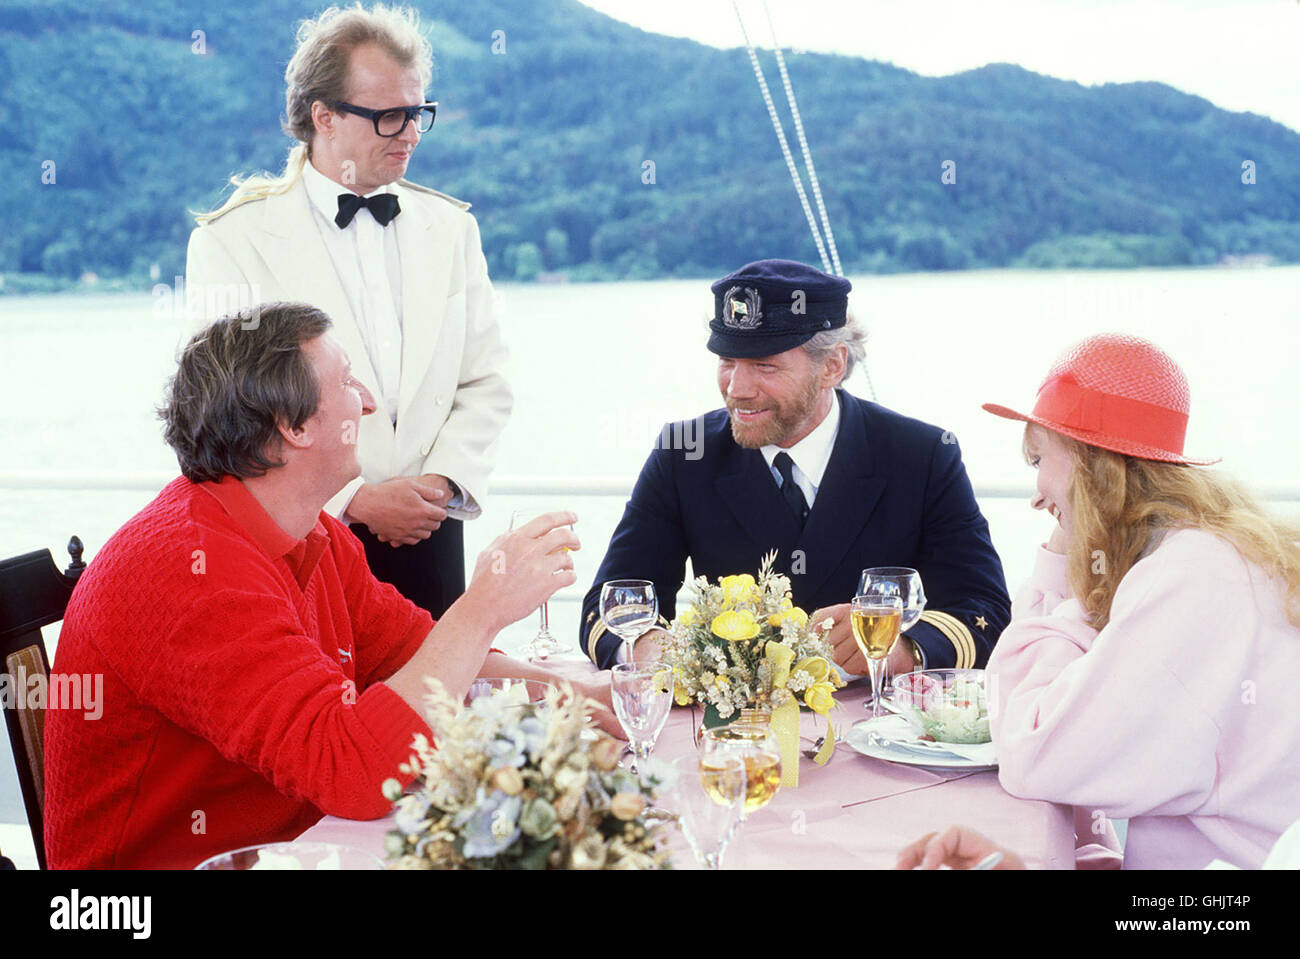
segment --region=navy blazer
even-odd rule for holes
[[[603,669],[613,664],[621,641],[600,623],[600,586],[610,579],[641,578],[655,582],[661,616],[672,619],[688,556],[695,575],[714,581],[722,575],[757,573],[763,555],[777,549],[776,569],[790,576],[795,604],[807,611],[849,601],[856,592],[861,571],[871,566],[908,566],[920,571],[927,598],[926,614],[905,634],[922,648],[927,668],[982,667],[1011,614],[1003,570],[952,435],[837,389],[842,411],[837,436],[811,511],[801,532],[760,450],[742,448],[734,442],[726,409],[716,410],[690,422],[665,427],[659,444],[646,461],[583,605],[578,645]]]

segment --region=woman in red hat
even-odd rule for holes
[[[1182,455],[1190,401],[1186,378],[1171,358],[1145,339],[1102,334],[1067,350],[1045,379],[1030,415],[989,404],[989,412],[1027,422],[1023,449],[1039,476],[1032,506],[1050,512],[1059,522],[1013,606],[1013,618],[987,663],[1002,786],[1015,795],[1076,805],[1093,821],[1127,817],[1126,868],[1200,868],[1216,858],[1244,867],[1258,867],[1279,835],[1300,817],[1300,712],[1295,705],[1295,685],[1300,675],[1300,528],[1272,517],[1237,483]]]

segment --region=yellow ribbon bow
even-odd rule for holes
[[[833,755],[835,738],[828,711],[834,706],[833,693],[835,688],[829,680],[830,664],[821,656],[806,658],[793,668],[794,652],[787,646],[770,640],[765,647],[765,655],[773,667],[773,692],[770,725],[777,740],[782,762],[782,787],[794,788],[798,786],[799,740],[799,707],[797,697],[786,688],[792,672],[806,671],[816,680],[804,693],[804,703],[827,720],[827,732],[824,743],[814,759],[818,765],[825,765]]]
[[[804,671],[811,675],[815,682],[804,691],[804,701],[807,706],[827,720],[827,731],[821,748],[813,760],[819,765],[825,765],[833,755],[835,739],[834,730],[829,713],[835,704],[833,696],[837,686],[831,681],[832,672],[830,663],[822,656],[807,657],[793,668],[795,672]]]

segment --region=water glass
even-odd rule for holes
[[[649,758],[652,749],[666,721],[673,702],[673,669],[667,663],[650,663],[627,663],[615,665],[611,671],[612,701],[615,713],[628,737],[634,756],[634,771],[638,762]]]
[[[657,623],[658,615],[656,590],[652,581],[640,579],[610,580],[601,586],[600,615],[605,627],[623,640],[625,661],[632,661],[631,643]]]

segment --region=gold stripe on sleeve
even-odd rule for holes
[[[966,624],[956,617],[947,613],[937,611],[940,615],[948,618],[963,641],[967,652],[965,662],[962,668],[974,668],[976,661],[978,648],[970,631]]]
[[[587,621],[589,624],[596,620],[589,630],[587,638],[586,651],[587,654],[594,664],[596,663],[596,647],[599,640],[606,630],[606,626],[602,620],[597,619],[597,614],[594,612],[588,615]]]
[[[957,654],[955,664],[956,668],[973,668],[975,664],[977,647],[968,627],[954,616],[945,612],[935,610],[924,613],[923,617],[932,616],[931,623],[945,622],[950,628],[946,631],[954,643]]]
[[[960,642],[949,623],[941,620],[931,611],[922,612],[920,620],[936,628],[954,647],[954,659],[955,665],[960,665],[962,658],[962,651]]]

